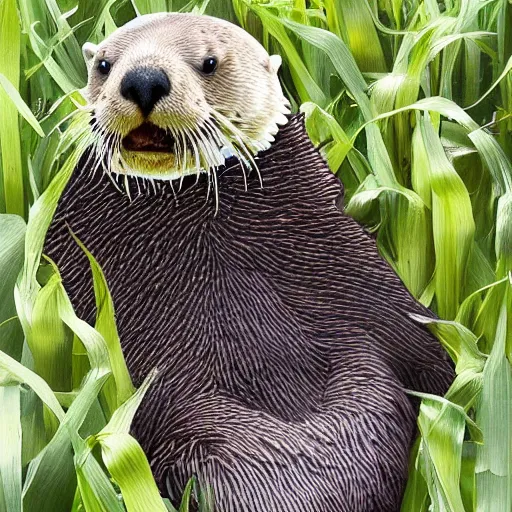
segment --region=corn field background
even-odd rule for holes
[[[175,510],[159,494],[143,451],[129,433],[130,422],[152,376],[135,392],[121,353],[114,317],[114,308],[101,270],[90,253],[98,312],[94,328],[75,316],[54,264],[41,256],[45,233],[60,194],[77,160],[81,144],[73,119],[78,119],[87,75],[80,48],[85,41],[99,42],[118,27],[141,13],[182,10],[209,14],[241,24],[271,52],[283,56],[281,80],[295,111],[305,112],[308,133],[345,186],[345,210],[375,234],[380,252],[390,263],[414,296],[438,315],[440,320],[421,319],[438,337],[456,364],[456,379],[445,397],[423,396],[418,420],[419,436],[411,455],[409,477],[402,507],[403,512],[440,511],[510,512],[512,508],[512,68],[512,3],[508,0],[207,0],[18,0],[0,1],[0,511],[52,512],[85,511],[156,511]],[[199,494],[200,510],[210,510],[212,498],[189,482],[180,511],[187,511],[190,494]]]

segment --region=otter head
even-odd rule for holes
[[[249,163],[258,151],[268,148],[280,124],[287,123],[288,103],[282,92],[277,75],[281,57],[270,56],[256,40],[242,29],[228,22],[210,17],[188,14],[162,13],[139,17],[116,31],[98,46],[86,42],[83,49],[88,69],[88,83],[84,94],[94,114],[94,132],[99,156],[109,172],[165,179],[174,179],[183,175],[211,169],[223,164],[227,156],[236,155],[242,162]]]

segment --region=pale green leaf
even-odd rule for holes
[[[0,385],[0,452],[2,455],[0,458],[0,486],[4,487],[0,494],[0,509],[4,509],[10,512],[22,512],[22,466],[21,462],[22,450],[22,436],[20,416],[20,388],[18,384],[13,384],[4,386]],[[2,494],[4,503],[2,504]]]
[[[29,108],[23,100],[20,94],[7,78],[0,72],[0,86],[3,87],[5,93],[9,99],[14,105],[18,111],[24,118],[41,137],[44,137],[44,133],[39,123]]]

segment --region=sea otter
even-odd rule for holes
[[[416,302],[378,252],[374,240],[340,208],[343,189],[307,136],[302,116],[291,115],[276,74],[281,61],[240,28],[225,21],[186,14],[160,14],[141,17],[119,29],[98,46],[84,45],[89,74],[86,95],[93,115],[92,126],[96,142],[74,171],[60,202],[47,238],[46,253],[58,263],[66,288],[79,315],[93,321],[94,299],[87,259],[72,238],[69,227],[97,259],[106,274],[116,309],[120,338],[130,372],[137,384],[156,366],[160,376],[144,400],[134,422],[133,433],[144,448],[162,493],[177,502],[189,478],[194,474],[202,487],[212,488],[218,512],[382,512],[398,510],[407,473],[408,453],[415,431],[416,404],[409,399],[404,388],[443,395],[452,379],[452,368],[438,341],[412,319],[410,314],[432,315]]]

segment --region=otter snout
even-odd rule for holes
[[[149,115],[158,101],[165,96],[169,95],[171,88],[170,80],[165,72],[161,69],[146,67],[137,67],[127,72],[121,82],[120,90],[123,97],[137,105],[145,117]]]

